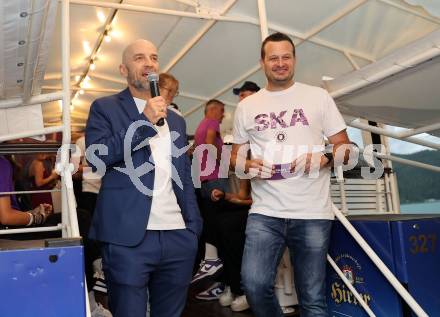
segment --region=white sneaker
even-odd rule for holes
[[[102,269],[102,260],[103,259],[99,258],[93,262],[94,275],[93,276],[94,280],[94,284],[93,285],[92,290],[103,293],[103,294],[107,294],[107,287],[104,273]]]
[[[93,269],[95,273],[98,272],[102,272],[102,258],[99,258],[92,262]]]
[[[282,306],[281,308],[284,315],[288,315],[292,314],[297,310],[293,307],[289,306]]]
[[[232,301],[231,306],[231,310],[237,312],[243,311],[249,308],[250,308],[245,295],[242,295],[237,297]]]
[[[112,317],[112,315],[110,311],[106,309],[100,304],[98,303],[95,307],[91,312],[91,317]]]
[[[226,306],[230,306],[234,299],[233,295],[229,286],[226,286],[225,290],[224,291],[219,297],[219,301],[220,305],[226,307]]]
[[[92,288],[92,290],[105,294],[107,294],[107,287],[104,272],[102,271],[100,272],[95,272],[93,278],[94,276],[94,284]]]

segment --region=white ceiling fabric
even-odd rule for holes
[[[19,0],[15,1],[3,1],[0,6],[0,79],[0,99],[5,99],[17,97],[29,97],[32,95],[39,94],[41,90],[41,86],[45,71],[56,18],[56,2],[49,0]]]
[[[440,17],[440,3],[439,1],[429,0],[404,0],[408,3],[412,5],[424,7],[423,8],[432,15],[435,16]]]

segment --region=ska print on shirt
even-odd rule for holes
[[[308,119],[306,117],[302,108],[297,109],[293,109],[291,116],[285,116],[289,111],[284,110],[277,114],[274,112],[260,114],[256,115],[254,119],[255,125],[255,131],[263,131],[269,128],[272,129],[276,129],[280,127],[282,128],[286,128],[294,126],[298,123],[302,123],[305,127],[309,125]],[[285,119],[291,121],[288,121],[289,125],[286,123]]]

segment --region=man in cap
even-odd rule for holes
[[[235,88],[233,90],[233,94],[238,96],[239,97],[239,101],[241,101],[245,98],[251,95],[260,90],[260,87],[255,83],[251,81],[245,81],[243,85],[241,87]]]

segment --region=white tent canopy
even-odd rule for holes
[[[96,98],[125,88],[124,78],[119,75],[118,66],[124,47],[137,38],[149,38],[159,47],[161,70],[171,72],[180,82],[180,95],[175,99],[187,121],[189,134],[193,133],[203,114],[203,103],[210,98],[217,98],[227,103],[226,117],[222,126],[224,132],[230,131],[233,114],[237,99],[232,93],[232,88],[238,86],[245,80],[253,80],[261,86],[265,86],[265,79],[259,67],[259,54],[261,39],[258,0],[148,0],[96,1],[72,0],[70,8],[71,22],[71,64],[73,92],[79,91],[79,83],[86,92],[73,98],[72,121],[74,125],[85,125],[90,104]],[[296,81],[320,86],[324,75],[335,79],[327,84],[330,91],[353,84],[358,72],[368,70],[380,72],[380,68],[374,66],[389,55],[408,51],[405,47],[433,34],[440,29],[439,6],[429,1],[364,0],[265,0],[269,32],[280,31],[289,34],[297,45],[297,58]],[[26,76],[34,72],[32,94],[60,91],[61,85],[61,14],[52,14],[57,1],[45,0],[5,1],[0,7],[3,22],[0,37],[1,46],[0,95],[2,99],[25,96],[29,91]],[[417,127],[440,121],[440,107],[435,89],[438,61],[434,60],[421,65],[420,72],[405,71],[391,80],[386,80],[377,88],[364,88],[353,94],[336,98],[344,114],[371,118],[380,122],[410,127]],[[54,124],[61,119],[60,105],[55,102],[44,107],[45,124]],[[414,87],[413,100],[400,92],[409,92],[408,87]],[[21,12],[35,13],[22,18],[16,23]],[[41,24],[34,26],[36,19],[29,19],[41,15]],[[25,67],[12,67],[20,61],[25,62]],[[93,58],[96,69],[92,70],[89,65]],[[438,37],[431,47],[439,45]],[[21,39],[27,39],[25,44],[18,44]],[[44,80],[37,75],[45,73]],[[113,4],[113,8],[106,8],[107,4]],[[49,54],[44,50],[50,45]],[[94,4],[102,7],[84,5]],[[90,80],[84,80],[86,74]]]
[[[414,42],[377,62],[371,64],[358,71],[352,72],[335,80],[327,81],[326,86],[337,102],[340,110],[345,114],[385,123],[396,126],[401,126],[411,128],[419,128],[440,123],[440,91],[438,87],[438,81],[440,77],[440,31],[436,31]],[[440,136],[440,124],[437,129],[429,131],[433,135]]]

